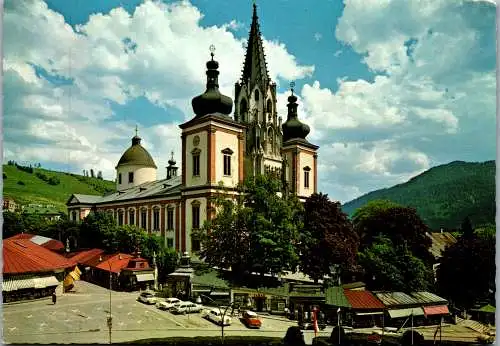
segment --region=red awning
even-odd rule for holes
[[[425,316],[440,315],[444,315],[449,314],[448,306],[446,305],[441,305],[437,306],[431,306],[423,307],[425,315]]]

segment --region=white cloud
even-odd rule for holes
[[[205,64],[209,57],[209,46],[214,43],[221,73],[219,80],[221,92],[232,96],[235,81],[239,78],[244,56],[243,40],[237,39],[231,32],[241,28],[241,23],[234,21],[217,26],[201,27],[202,12],[187,1],[170,4],[147,0],[135,9],[131,15],[121,8],[115,8],[107,14],[94,14],[74,31],[65,21],[63,16],[49,9],[44,1],[36,0],[11,1],[6,7],[4,18],[5,37],[4,44],[5,95],[7,104],[5,112],[5,155],[8,159],[45,161],[70,164],[78,172],[92,165],[99,165],[105,177],[113,178],[115,164],[124,150],[128,147],[133,127],[138,123],[144,143],[155,159],[161,176],[172,149],[180,163],[180,130],[174,120],[167,117],[158,120],[156,125],[145,126],[138,122],[113,113],[108,101],[123,105],[135,97],[144,96],[151,102],[162,107],[174,107],[183,111],[185,120],[192,117],[191,98],[205,90]],[[314,72],[314,66],[300,65],[280,41],[264,41],[272,78],[288,80],[302,78]],[[38,78],[32,65],[45,69],[53,77],[72,78],[75,84],[55,86],[43,78]]]
[[[361,55],[361,59],[375,75],[373,81],[341,79],[335,92],[320,85],[319,81],[304,85],[302,91],[304,118],[317,130],[314,140],[321,145],[320,156],[328,181],[320,180],[320,188],[338,191],[340,199],[348,200],[368,191],[400,183],[434,165],[458,159],[475,161],[493,159],[495,151],[495,8],[486,3],[448,0],[426,0],[415,2],[392,0],[376,1],[344,0],[345,9],[336,29],[337,38]],[[329,172],[327,167],[335,167],[335,171]]]
[[[123,104],[140,95],[160,107],[180,109],[186,120],[192,117],[191,98],[204,90],[205,63],[209,56],[208,46],[216,45],[216,58],[220,64],[220,86],[223,93],[232,96],[235,80],[240,77],[244,54],[244,40],[237,39],[232,32],[243,27],[236,21],[209,27],[201,27],[202,12],[186,1],[169,4],[146,0],[131,15],[119,7],[106,15],[96,14],[74,32],[61,15],[52,11],[40,0],[11,0],[6,5],[4,16],[4,128],[5,158],[23,161],[45,161],[72,165],[77,173],[90,168],[102,170],[106,178],[114,178],[114,167],[122,152],[129,146],[134,126],[138,123],[144,146],[151,152],[159,168],[158,175],[162,177],[172,149],[180,165],[180,131],[177,124],[184,119],[169,118],[168,112],[153,124],[141,120],[140,114],[132,119],[113,112],[108,102]],[[359,54],[360,59],[375,76],[369,80],[346,76],[338,80],[338,90],[325,88],[324,76],[314,76],[315,80],[298,90],[299,113],[302,120],[311,126],[310,140],[321,146],[319,154],[320,188],[334,199],[346,201],[371,190],[400,183],[434,165],[458,159],[469,160],[493,159],[495,151],[495,9],[490,3],[465,0],[380,1],[344,0],[345,7],[336,29],[336,38],[345,46],[331,58],[339,61],[350,49]],[[270,76],[279,84],[312,76],[316,68],[301,64],[300,59],[289,53],[286,44],[271,37],[264,42]],[[74,85],[55,85],[38,76],[32,65],[40,66],[51,75],[74,79]],[[278,94],[279,113],[286,122],[286,105],[289,92]]]

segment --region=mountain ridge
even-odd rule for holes
[[[441,228],[452,229],[459,227],[461,222],[468,215],[474,224],[479,225],[490,223],[494,225],[496,208],[495,199],[495,178],[496,168],[494,160],[479,162],[469,162],[456,160],[446,164],[435,166],[403,183],[370,192],[343,204],[342,208],[348,215],[352,216],[355,210],[372,200],[383,199],[389,200],[406,206],[415,208],[421,217],[432,229],[437,230]]]

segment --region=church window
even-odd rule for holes
[[[121,226],[123,225],[124,219],[124,214],[122,210],[119,210],[118,213],[118,225]]]
[[[122,184],[122,176],[120,172],[118,175],[118,183],[121,184]]]
[[[147,226],[147,211],[146,209],[142,209],[141,212],[141,223],[140,227],[145,230],[146,230]]]
[[[310,185],[309,183],[310,171],[310,167],[305,167],[304,170],[304,188],[308,189]]]
[[[129,225],[135,225],[135,210],[129,210]]]
[[[272,104],[271,99],[269,99],[267,100],[267,104],[266,111],[269,113],[273,112],[272,111]]]
[[[227,149],[222,150],[223,158],[223,174],[226,176],[230,176],[231,174],[231,156],[233,153],[233,151],[229,148],[225,148]]]
[[[256,89],[254,95],[254,99],[257,103],[259,100],[260,94],[259,96],[259,91],[260,90]]]
[[[200,203],[196,201],[192,203],[192,228],[195,229],[199,229],[200,227]]]
[[[193,175],[194,176],[200,176],[200,156],[201,150],[197,148],[192,151]]]
[[[174,208],[168,208],[167,211],[167,230],[173,230],[174,228]]]
[[[247,108],[247,103],[246,99],[242,99],[240,105],[240,109],[241,121],[245,122],[246,121],[248,106]]]
[[[129,183],[133,183],[134,178],[134,174],[133,172],[129,172],[128,175],[128,181]]]
[[[153,213],[153,230],[158,231],[160,227],[160,209],[158,208],[154,208]]]

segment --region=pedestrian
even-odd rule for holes
[[[52,295],[52,301],[55,306],[57,298],[55,291],[54,291]]]

